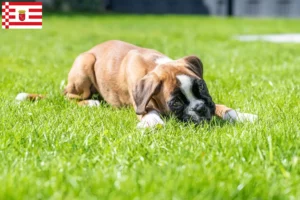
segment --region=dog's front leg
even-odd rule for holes
[[[245,113],[239,112],[235,110],[224,105],[216,104],[216,106],[215,115],[220,118],[227,121],[232,122],[244,122],[248,121],[249,122],[253,122],[257,120],[258,118],[258,116],[254,114]]]
[[[164,122],[161,118],[159,113],[155,110],[152,110],[150,111],[144,115],[139,115],[138,117],[140,121],[137,126],[137,128],[147,128],[156,127],[158,125],[164,126],[165,123]]]

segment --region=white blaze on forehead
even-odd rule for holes
[[[191,114],[192,111],[193,113],[194,106],[202,102],[203,103],[204,103],[203,100],[197,99],[194,95],[192,91],[192,85],[193,87],[192,78],[186,75],[178,75],[176,76],[180,83],[181,83],[180,88],[182,92],[186,97],[190,103],[187,108]]]
[[[157,58],[155,61],[156,65],[157,63],[158,65],[167,63],[173,61],[173,60],[168,57],[159,57],[161,58]]]
[[[196,99],[192,92],[192,82],[191,77],[190,77],[186,75],[178,75],[175,77],[177,77],[181,84],[180,87],[181,90],[186,97],[191,103],[195,100],[196,100]]]

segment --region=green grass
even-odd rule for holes
[[[299,20],[205,18],[196,16],[141,16],[111,15],[66,16],[50,15],[43,18],[43,30],[0,30],[0,37],[0,115],[0,199],[300,199],[300,77],[300,44],[276,44],[261,42],[242,43],[232,40],[232,36],[238,34],[300,32]],[[77,55],[97,44],[110,39],[119,39],[142,46],[156,49],[175,59],[192,54],[199,55],[204,63],[205,79],[215,102],[259,115],[260,120],[254,124],[231,124],[215,119],[210,123],[197,128],[191,124],[185,125],[173,119],[168,120],[165,127],[157,130],[136,130],[137,119],[133,110],[128,108],[116,109],[105,104],[97,108],[80,107],[65,100],[61,95],[60,85],[62,80],[66,80],[71,65]],[[13,100],[17,94],[22,91],[47,94],[49,99],[33,103],[27,102],[18,104]]]

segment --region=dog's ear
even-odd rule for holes
[[[133,90],[133,99],[135,104],[136,114],[140,115],[145,114],[146,114],[146,107],[153,95],[156,95],[160,90],[162,83],[162,82],[159,78],[155,73],[150,73],[142,78],[135,86],[135,88]]]
[[[196,56],[191,55],[193,56],[188,56],[183,58],[188,65],[187,64],[187,68],[193,72],[202,79],[203,79],[203,65],[200,59]]]

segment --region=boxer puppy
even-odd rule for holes
[[[160,116],[173,114],[178,120],[186,122],[190,121],[196,124],[211,120],[213,115],[223,118],[230,108],[220,105],[216,105],[213,101],[203,77],[203,65],[200,59],[195,56],[189,56],[174,60],[155,50],[140,47],[120,41],[113,40],[105,42],[94,47],[88,51],[78,56],[73,64],[68,76],[68,83],[64,91],[67,98],[78,100],[80,105],[84,105],[95,106],[99,105],[99,101],[90,99],[92,95],[99,94],[101,99],[105,101],[109,104],[116,107],[129,106],[133,107],[140,121],[137,127],[152,127],[164,123]],[[16,98],[20,100],[28,98],[26,95],[32,99],[32,95],[22,93]]]

